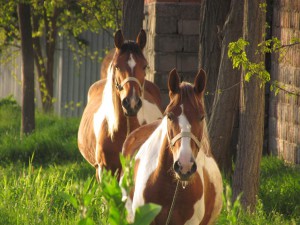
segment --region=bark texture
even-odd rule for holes
[[[228,44],[233,41],[237,41],[242,35],[243,6],[244,2],[239,0],[231,0],[230,9],[225,22],[221,30],[222,41],[222,45],[220,57],[220,63],[218,72],[218,76],[214,99],[212,107],[212,113],[210,117],[208,126],[211,142],[212,150],[216,160],[221,170],[226,174],[230,174],[232,171],[232,159],[234,152],[234,147],[236,144],[237,138],[233,131],[238,111],[239,94],[240,84],[240,77],[241,71],[233,68],[232,63],[227,54],[228,50]]]
[[[19,26],[21,37],[22,61],[22,105],[21,130],[21,134],[28,134],[32,132],[35,128],[35,117],[34,96],[34,63],[33,52],[32,35],[32,31],[30,17],[31,12],[30,11],[30,4],[20,3],[19,2],[18,7]]]
[[[144,1],[140,0],[125,0],[123,1],[122,14],[122,30],[125,40],[135,40],[139,32],[142,28],[143,27],[144,11]]]
[[[254,209],[256,202],[256,197],[258,193],[260,165],[262,155],[264,127],[264,104],[265,92],[264,85],[261,85],[261,81],[255,74],[250,80],[249,82],[244,81],[244,76],[242,76],[242,81],[240,103],[239,137],[236,164],[233,179],[233,197],[235,199],[242,192],[241,202],[244,208]],[[261,2],[260,0],[245,0],[244,11],[244,17],[243,36],[250,44],[246,49],[246,51],[248,58],[251,62],[258,63],[264,61],[264,56],[262,55],[256,54],[257,45],[263,40],[262,36],[265,31],[265,14],[259,6]],[[246,74],[244,70],[242,75]]]
[[[216,0],[204,0],[201,7],[200,18],[199,48],[199,67],[204,69],[207,75],[206,93],[205,98],[206,109],[209,117],[210,116],[218,75],[220,63],[222,45],[222,41],[223,37],[222,30],[224,23],[229,12],[231,0],[226,0],[222,1]]]

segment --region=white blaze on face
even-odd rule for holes
[[[136,63],[134,59],[132,54],[131,53],[128,61],[128,64],[131,69],[132,74],[133,74],[134,66],[135,68]]]
[[[133,108],[134,108],[137,102],[136,99],[137,99],[136,95],[136,91],[133,87],[133,93],[131,98],[130,99],[130,107]]]
[[[133,57],[132,52],[129,57],[128,64],[131,70],[132,75],[133,75],[135,64],[136,66],[136,62]],[[136,98],[137,100],[136,93],[135,89],[133,89],[133,94],[131,98],[130,99],[130,107],[133,108],[135,107],[136,103]]]
[[[193,157],[191,145],[191,138],[189,137],[182,137],[181,140],[181,145],[177,153],[178,154],[174,154],[174,162],[178,160],[179,160],[179,162],[182,167],[182,173],[184,173],[184,174],[189,171],[192,166],[191,158]],[[181,132],[191,132],[191,126],[184,113],[183,105],[181,105],[182,112],[178,118],[179,124],[179,126],[181,130]]]

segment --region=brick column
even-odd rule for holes
[[[168,97],[167,84],[168,74],[170,70],[176,67],[179,74],[186,81],[193,81],[198,69],[199,30],[199,24],[201,0],[145,0],[145,17],[143,26],[147,34],[147,44],[145,50],[145,55],[148,61],[150,69],[146,78],[154,82],[160,87],[163,99],[164,106],[166,106],[169,101]]]

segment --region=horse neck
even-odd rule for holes
[[[167,136],[165,136],[164,139],[163,143],[160,148],[158,156],[158,165],[155,171],[155,179],[163,179],[164,182],[168,183],[174,180],[173,174],[173,156],[169,147]]]

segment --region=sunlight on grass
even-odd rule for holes
[[[13,99],[8,98],[0,101],[0,186],[0,224],[12,225],[19,224],[43,224],[78,224],[81,220],[87,224],[108,224],[108,221],[120,221],[116,224],[126,224],[125,219],[124,204],[121,200],[119,187],[115,177],[105,172],[102,185],[95,181],[95,169],[84,160],[77,147],[77,133],[79,122],[79,118],[61,118],[51,115],[36,114],[36,132],[20,140],[20,108]],[[270,224],[275,225],[293,225],[300,224],[300,166],[289,165],[274,157],[263,157],[261,167],[260,187],[258,195],[258,203],[253,213],[249,213],[242,210],[239,200],[231,204],[232,192],[228,181],[224,180],[223,208],[217,224],[260,225]],[[150,209],[157,212],[158,208],[150,205],[147,209],[142,209],[141,214]]]

